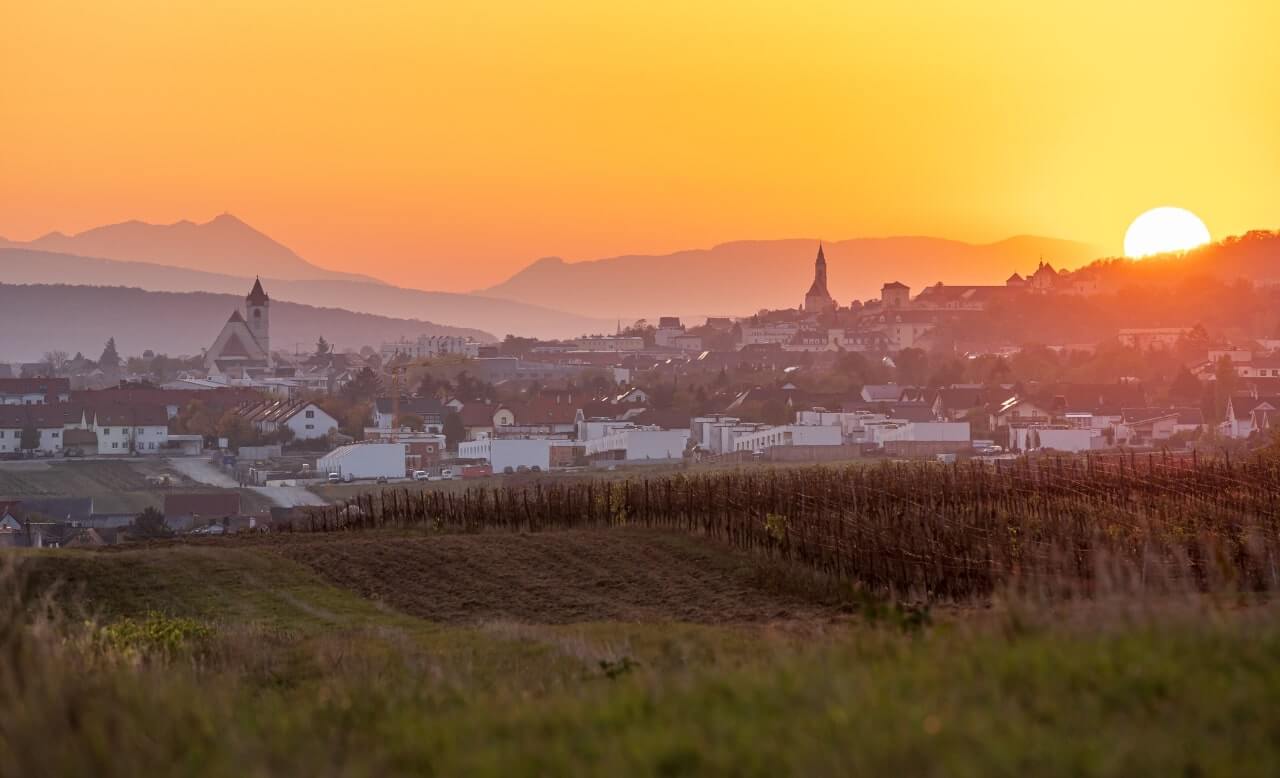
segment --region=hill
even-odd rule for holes
[[[613,328],[612,320],[593,319],[524,303],[475,295],[415,290],[369,281],[335,279],[297,280],[281,279],[262,273],[263,282],[271,299],[406,319],[428,317],[434,321],[458,327],[480,329],[502,336],[509,333],[548,338],[564,338]],[[244,276],[183,268],[15,248],[0,248],[0,279],[14,284],[68,284],[82,286],[125,286],[154,291],[177,292],[206,292],[242,295],[251,287],[254,274]]]
[[[243,295],[155,292],[135,288],[56,285],[17,285],[0,283],[0,310],[5,311],[5,321],[20,325],[0,328],[0,355],[9,360],[38,360],[45,351],[57,349],[94,355],[100,352],[107,337],[114,337],[121,354],[137,354],[147,349],[172,355],[194,355],[210,345],[233,310],[243,303]],[[285,351],[295,346],[309,350],[321,334],[340,350],[423,334],[453,334],[492,342],[494,336],[482,330],[445,326],[426,321],[378,316],[334,308],[322,308],[274,300],[271,309],[272,346]]]
[[[811,278],[818,240],[812,238],[763,241],[742,241],[664,255],[632,255],[572,263],[554,257],[541,259],[482,294],[509,299],[536,300],[550,306],[588,316],[635,318],[666,314],[686,316],[748,314],[761,309],[799,306]],[[882,283],[896,279],[917,289],[933,283],[1000,284],[1015,270],[1033,269],[1041,257],[1061,268],[1077,267],[1098,255],[1090,245],[1024,235],[995,243],[979,245],[928,237],[861,238],[824,244],[831,293],[841,302],[878,297]]]
[[[187,220],[165,225],[156,225],[136,220],[98,227],[71,236],[55,232],[26,243],[3,241],[0,246],[21,248],[164,265],[204,271],[217,271],[251,277],[255,275],[284,279],[355,279],[375,281],[367,276],[326,270],[308,262],[288,248],[230,214],[223,214],[205,223],[197,223]]]
[[[1229,237],[1185,252],[1151,256],[1138,260],[1119,258],[1100,259],[1081,269],[1082,274],[1097,276],[1100,286],[1115,288],[1131,285],[1179,285],[1201,278],[1214,278],[1228,282],[1244,279],[1252,283],[1268,285],[1280,284],[1280,231],[1255,230],[1242,235]]]

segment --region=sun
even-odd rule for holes
[[[1202,220],[1190,211],[1175,207],[1158,207],[1141,214],[1129,226],[1124,239],[1124,254],[1130,258],[1139,258],[1160,253],[1185,251],[1207,243],[1211,240],[1210,233]]]

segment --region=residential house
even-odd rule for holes
[[[37,405],[70,401],[70,378],[0,378],[0,405]]]
[[[283,428],[289,429],[296,440],[313,440],[326,438],[339,427],[338,421],[312,401],[302,400],[265,400],[243,406],[235,412],[254,426],[259,433],[266,435],[274,434]]]
[[[399,403],[399,412],[402,417],[409,415],[416,416],[422,420],[425,432],[440,433],[443,429],[443,421],[446,410],[445,406],[435,397],[427,396],[402,396]],[[393,425],[394,402],[392,397],[380,397],[375,400],[374,416],[375,426],[381,429],[390,429]]]
[[[85,409],[85,427],[94,432],[97,438],[97,451],[100,456],[162,455],[168,443],[169,418],[164,407],[155,405],[107,405],[99,408]]]
[[[62,451],[62,436],[64,428],[64,414],[58,405],[41,404],[27,405],[0,405],[0,455],[22,453],[29,450],[42,455],[51,455]],[[25,430],[34,436],[24,448],[23,434]]]

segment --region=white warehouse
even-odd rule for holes
[[[840,426],[823,425],[819,426],[799,425],[785,425],[762,429],[756,432],[742,434],[733,441],[733,451],[756,451],[778,446],[798,446],[803,445],[838,446],[843,444],[843,435]]]
[[[406,445],[402,443],[358,443],[339,447],[318,460],[317,469],[321,474],[335,473],[345,478],[362,479],[383,477],[388,478],[403,478],[406,474]]]
[[[586,456],[633,462],[682,460],[691,432],[686,429],[631,428],[614,431],[600,438],[586,442]]]

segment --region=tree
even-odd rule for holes
[[[59,350],[54,350],[43,353],[43,361],[48,367],[50,376],[55,376],[66,368],[69,358],[67,352]]]
[[[227,439],[229,447],[236,449],[243,445],[253,445],[259,442],[259,436],[255,427],[246,419],[234,410],[227,410],[220,419],[217,426],[217,436]]]
[[[110,337],[107,341],[101,356],[98,362],[99,367],[105,371],[118,370],[121,364],[121,360],[116,347],[114,337]]]
[[[130,534],[140,539],[163,538],[172,536],[173,532],[168,526],[162,513],[154,507],[148,507],[134,518]]]
[[[1200,382],[1187,368],[1183,367],[1177,374],[1171,383],[1169,391],[1170,400],[1177,404],[1190,406],[1198,403],[1203,395],[1203,389]]]
[[[1225,420],[1227,402],[1236,389],[1237,383],[1237,376],[1234,364],[1229,355],[1223,354],[1214,365],[1214,391],[1213,414],[1215,420],[1220,421]]]
[[[910,385],[923,385],[927,377],[928,363],[927,355],[922,349],[914,348],[906,348],[899,351],[894,360],[897,367],[896,375],[899,384]]]
[[[40,432],[33,424],[29,424],[21,428],[20,437],[20,447],[22,451],[30,453],[39,448],[40,442]]]
[[[382,382],[376,373],[367,367],[361,370],[352,381],[343,387],[341,394],[347,401],[353,404],[372,400],[382,392]]]
[[[331,353],[332,347],[330,343],[321,335],[317,341],[315,355],[318,356],[325,356]]]
[[[466,430],[461,416],[456,410],[450,409],[446,412],[443,422],[443,431],[446,437],[448,447],[453,450],[457,450],[457,444],[465,440],[466,434]]]

